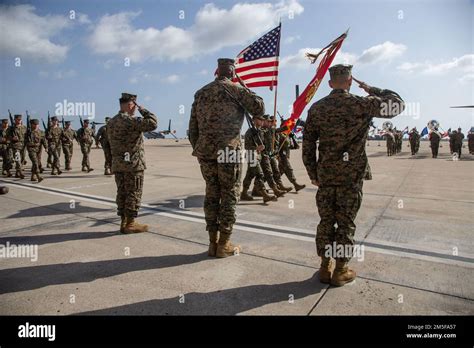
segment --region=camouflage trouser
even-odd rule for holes
[[[414,155],[417,153],[416,142],[417,141],[412,140],[414,141],[410,140],[409,142],[410,144],[411,154]]]
[[[89,156],[90,151],[91,149],[91,145],[89,144],[81,144],[81,151],[83,155],[82,163],[82,167],[90,167]]]
[[[28,154],[32,165],[31,172],[33,176],[35,174],[38,175],[40,174],[39,168],[40,170],[38,158],[39,149],[37,148],[30,148],[28,150]]]
[[[431,142],[431,149],[432,155],[435,159],[437,157],[439,148],[439,142]]]
[[[264,176],[266,182],[272,187],[276,185],[274,178],[272,167],[272,164],[269,156],[263,154],[261,162],[261,166]]]
[[[469,154],[470,153],[474,153],[474,141],[469,140],[468,143]]]
[[[111,169],[112,163],[112,157],[110,145],[106,145],[102,146],[104,154],[105,160],[104,168],[107,169]]]
[[[458,158],[461,158],[462,146],[462,144],[456,143],[454,143],[453,146],[453,153],[457,153]]]
[[[362,201],[362,182],[357,187],[349,186],[326,186],[319,187],[316,196],[316,203],[321,220],[317,228],[316,241],[316,247],[318,256],[325,256],[326,244],[332,246],[334,241],[338,245],[354,245],[354,235],[356,230],[356,226],[354,222]],[[345,261],[349,261],[352,255],[344,255],[340,260]]]
[[[53,161],[53,157],[52,152],[49,147],[48,145],[47,153],[48,157],[47,155],[47,164],[51,166]]]
[[[277,158],[275,157],[271,157],[270,160],[271,165],[272,169],[273,175],[274,180],[277,182],[281,179],[281,174],[279,168],[279,163]]]
[[[387,149],[387,156],[389,156],[393,155],[394,151],[394,144],[393,140],[390,139],[392,138],[387,138],[387,143],[386,141]]]
[[[43,148],[44,147],[40,146],[37,153],[38,166],[39,170],[42,170],[42,162],[41,164],[42,158],[42,152]]]
[[[50,144],[48,151],[51,154],[52,158],[52,164],[51,162],[52,171],[56,170],[60,170],[60,146],[59,146],[55,144]]]
[[[141,200],[143,189],[144,175],[144,171],[138,171],[136,172],[115,172],[115,178],[117,189],[116,201],[117,205],[117,215],[132,218],[138,217],[138,212],[141,204]]]
[[[21,157],[21,151],[23,150],[19,149],[9,148],[9,156],[11,164],[11,168],[13,167],[13,163],[15,163],[15,169],[17,172],[23,170],[23,167]]]
[[[9,155],[8,150],[9,149],[5,147],[0,150],[2,158],[2,171],[7,171],[11,169],[11,164]]]
[[[287,155],[280,154],[278,163],[279,165],[279,172],[285,174],[290,182],[294,184],[296,183],[296,178],[294,174],[294,172],[288,157]]]
[[[260,162],[259,160],[253,167],[249,161],[248,165],[247,170],[245,177],[243,181],[243,185],[244,189],[248,189],[250,186],[253,179],[255,178],[255,182],[254,185],[257,190],[259,190],[264,187],[264,177]]]
[[[63,146],[62,146],[65,159],[65,168],[71,168],[71,163],[73,152],[73,144],[64,145],[63,143]]]
[[[26,147],[22,147],[24,148],[21,151],[21,161],[23,165],[26,161],[26,151],[27,151]]]
[[[215,160],[207,160],[199,159],[202,176],[206,182],[206,194],[204,202],[204,209],[207,231],[219,231],[222,233],[230,235],[236,219],[236,205],[240,196],[240,185],[242,168],[241,163],[219,163]]]

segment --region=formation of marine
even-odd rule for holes
[[[236,206],[239,201],[252,201],[256,197],[262,197],[264,203],[276,201],[290,191],[304,189],[305,185],[298,183],[290,162],[290,152],[299,146],[286,125],[278,128],[275,117],[266,114],[264,100],[245,86],[234,82],[235,67],[234,59],[220,58],[218,62],[217,78],[195,93],[189,123],[189,139],[206,185],[204,204],[204,212],[209,242],[208,256],[225,258],[242,252],[242,246],[232,244],[231,238],[236,217]],[[319,278],[321,282],[341,286],[355,279],[357,274],[347,265],[352,255],[340,255],[329,248],[334,244],[354,248],[355,220],[361,206],[363,182],[372,178],[365,148],[373,117],[393,118],[404,110],[404,101],[395,91],[370,86],[363,82],[355,80],[368,95],[363,97],[349,93],[352,82],[351,65],[338,64],[329,68],[331,93],[313,104],[309,110],[303,135],[302,158],[311,184],[317,187],[316,204],[321,220],[317,226],[316,243],[317,254],[321,259]],[[61,175],[61,150],[64,156],[64,170],[70,171],[74,140],[80,145],[82,156],[82,172],[92,172],[89,155],[94,142],[102,147],[105,159],[104,175],[115,175],[117,212],[121,219],[120,233],[127,234],[146,232],[149,227],[137,221],[144,184],[145,159],[143,134],[157,128],[157,117],[145,108],[137,104],[137,95],[123,93],[119,100],[120,112],[112,118],[107,117],[104,126],[99,129],[96,135],[88,120],[84,120],[80,129],[74,132],[69,121],[60,127],[57,116],[51,118],[45,131],[39,130],[39,119],[32,119],[26,127],[20,114],[15,115],[12,124],[3,119],[0,131],[0,145],[4,175],[11,178],[13,169],[17,178],[23,179],[26,151],[31,161],[31,181],[43,181],[42,150],[47,152],[52,175]],[[403,132],[390,127],[387,137],[387,152],[389,156],[401,152]],[[450,133],[451,152],[461,156],[463,134],[460,129]],[[418,152],[421,135],[414,127],[408,134],[412,156]],[[435,126],[430,134],[431,148],[435,159],[441,135]],[[384,103],[398,103],[397,112],[390,114],[380,112]],[[244,150],[247,154],[247,172],[242,180],[241,154]],[[245,119],[249,125],[242,145],[240,133]],[[474,153],[474,136],[471,131],[468,135],[470,154]],[[293,187],[287,186],[282,181],[283,173]],[[137,109],[142,117],[134,116]]]

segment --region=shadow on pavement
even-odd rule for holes
[[[80,315],[235,315],[252,309],[257,308],[273,303],[284,302],[281,307],[294,305],[289,302],[291,296],[295,301],[311,295],[321,293],[327,286],[319,282],[315,274],[306,280],[276,284],[266,285],[252,285],[241,287],[214,291],[205,293],[195,292],[184,294],[184,303],[182,303],[183,297],[176,296],[172,298],[152,300],[98,310],[78,313]]]
[[[56,285],[73,283],[90,282],[94,280],[131,272],[156,269],[179,266],[208,260],[207,252],[193,255],[168,255],[152,257],[144,257],[119,259],[87,262],[78,262],[62,264],[56,264],[27,267],[23,267],[0,270],[0,294],[37,289],[52,285]]]
[[[27,244],[38,245],[58,243],[74,240],[95,239],[105,238],[117,235],[117,232],[79,232],[77,233],[63,233],[43,235],[29,236],[24,236],[6,237],[0,238],[0,244],[6,244],[7,241],[11,244]]]
[[[57,203],[49,205],[40,206],[36,206],[31,208],[20,210],[16,213],[7,217],[8,219],[13,218],[33,217],[38,216],[45,216],[60,215],[72,213],[91,213],[106,212],[110,213],[110,209],[105,209],[94,207],[85,206],[81,205],[81,202],[76,202],[72,209],[69,201],[65,201],[64,203]]]

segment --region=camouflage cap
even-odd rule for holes
[[[71,124],[71,121],[65,121],[66,126],[67,125]]]
[[[253,119],[265,120],[264,116],[262,115],[253,115]]]
[[[110,117],[105,117],[105,120],[110,120]]]
[[[31,122],[31,124],[35,125],[39,125],[39,120],[37,119],[33,119],[29,122]]]
[[[83,122],[83,123],[87,123],[88,124],[89,123],[89,119],[85,119]]]
[[[230,58],[219,58],[218,61],[218,67],[223,67],[228,66],[230,65],[235,66],[235,60]]]
[[[120,100],[121,103],[124,103],[132,101],[136,101],[137,97],[137,95],[132,94],[124,92],[119,100]]]
[[[1,122],[4,123],[8,123],[8,119],[1,119]]]
[[[274,121],[276,119],[275,116],[271,115],[269,116],[269,120]]]
[[[49,119],[52,121],[57,121],[58,120],[57,116],[54,116]]]
[[[265,114],[262,116],[264,120],[269,120],[270,115],[269,114]]]
[[[15,114],[14,117],[14,119],[21,119],[22,117],[22,115],[20,114]]]
[[[332,79],[339,76],[345,76],[350,77],[351,75],[351,70],[353,66],[348,64],[338,64],[329,68],[330,78]]]

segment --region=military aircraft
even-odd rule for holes
[[[171,130],[171,118],[169,121],[169,125],[168,129],[160,131],[154,132],[156,131],[145,132],[144,135],[146,139],[165,139],[166,134],[167,135],[170,135],[174,137],[176,142],[178,142],[179,141],[177,137],[175,135],[176,131],[175,130]]]

